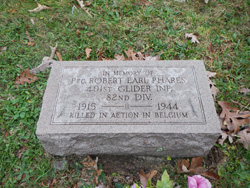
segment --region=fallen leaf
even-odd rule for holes
[[[249,92],[250,94],[250,89],[248,88],[242,88],[241,87],[240,92],[244,94],[245,97]]]
[[[85,50],[87,58],[88,60],[90,58],[90,54],[92,50],[91,48],[86,48]]]
[[[20,85],[24,85],[26,83],[30,83],[34,82],[38,79],[35,75],[35,74],[30,73],[30,71],[31,70],[27,69],[25,70],[22,72],[21,72],[19,77],[17,76],[15,81],[15,85],[22,84]]]
[[[93,32],[88,32],[87,34],[88,36],[92,36],[93,34]]]
[[[30,42],[34,41],[34,39],[30,37],[28,30],[27,32],[26,30],[26,34],[29,41]]]
[[[142,52],[137,52],[136,55],[138,60],[144,60],[144,54],[140,53]]]
[[[124,51],[127,56],[127,57],[132,59],[132,54],[134,53],[131,47],[130,46],[126,52],[124,49]]]
[[[185,38],[191,38],[191,43],[200,43],[198,40],[197,35],[196,35],[193,33],[186,33],[185,36]]]
[[[115,54],[114,56],[116,60],[120,61],[125,60],[125,59],[124,55]]]
[[[149,6],[149,3],[143,0],[140,1],[144,4],[144,5]]]
[[[215,86],[216,84],[214,82],[209,79],[208,81],[209,81],[210,90],[213,97],[215,99],[216,96],[219,91],[219,89]]]
[[[211,179],[216,180],[220,179],[220,176],[216,174],[209,171],[205,171],[207,172],[200,173],[200,175],[207,177]]]
[[[42,186],[46,186],[43,181],[41,182]]]
[[[102,62],[103,61],[107,61],[110,60],[110,59],[103,57],[101,57]]]
[[[34,46],[34,42],[28,42],[27,45],[30,46]]]
[[[49,188],[53,188],[53,185],[56,184],[57,180],[56,182],[56,179],[53,179],[49,185]]]
[[[224,132],[221,133],[221,138],[218,139],[218,143],[221,145],[223,145],[225,140],[228,138],[228,134],[227,134]]]
[[[36,74],[40,71],[43,71],[50,67],[52,66],[50,65],[52,65],[54,61],[53,58],[55,54],[57,47],[57,43],[55,47],[50,46],[51,52],[51,53],[50,57],[44,57],[41,64],[37,66],[38,67],[32,69],[30,72],[34,74]]]
[[[149,180],[150,180],[157,174],[157,170],[154,170],[147,174],[145,174],[145,173],[142,169],[139,175],[141,184],[144,186],[146,186],[146,185],[148,181]]]
[[[183,159],[184,160],[178,160],[177,163],[177,169],[178,173],[183,173],[181,172],[188,173],[199,174],[205,176],[209,178],[216,179],[220,177],[218,175],[213,173],[209,171],[205,168],[200,165],[202,165],[203,157],[193,157],[190,166],[188,158],[187,160]]]
[[[82,8],[86,5],[84,5],[84,1],[82,0],[77,0],[77,1],[81,8]]]
[[[91,6],[92,2],[85,2],[84,5],[87,6]]]
[[[63,61],[59,52],[56,52],[56,55],[59,61]]]
[[[239,112],[238,108],[234,107],[231,107],[230,103],[223,101],[218,101],[218,104],[222,107],[222,111],[220,115],[220,118],[224,119],[223,123],[227,128],[230,131],[234,131],[234,133],[238,133],[240,129],[240,127],[244,125],[249,123],[250,112],[248,111],[243,112]]]
[[[41,64],[34,68],[30,71],[31,73],[36,74],[40,71],[44,71],[48,69],[55,61],[54,60],[49,58],[50,57],[44,57]]]
[[[177,163],[177,169],[178,173],[182,173],[182,172],[187,170],[189,168],[190,164],[189,163],[189,159],[185,159],[181,160],[178,160]],[[183,167],[184,165],[184,169],[183,171]]]
[[[240,139],[236,142],[242,143],[245,149],[250,150],[250,128],[246,128],[248,129],[245,129],[239,132],[238,135],[239,137],[240,135]]]
[[[7,47],[3,47],[1,48],[0,49],[0,54],[1,56],[2,52],[7,50]]]
[[[15,10],[11,8],[10,11],[11,16],[12,14],[16,13],[16,10]]]
[[[88,158],[87,156],[88,160],[87,162],[83,161],[82,163],[85,167],[90,168],[92,167],[96,170],[98,170],[97,166],[98,158],[97,156],[96,159],[97,160],[92,160],[92,159],[89,155]]]
[[[35,24],[34,19],[32,17],[30,20],[33,25]]]
[[[192,158],[191,164],[189,168],[190,169],[195,169],[201,166],[202,165],[203,157],[194,157],[196,158]]]
[[[94,176],[94,180],[96,185],[98,185],[98,177],[101,175],[102,169],[98,169],[100,170],[96,170],[96,172]]]
[[[214,52],[212,42],[210,42],[208,48],[209,53],[213,53]]]
[[[215,72],[206,71],[208,79],[209,78],[215,78],[215,77],[217,73]]]
[[[80,30],[78,28],[76,31],[76,35],[79,36],[80,36]]]
[[[30,12],[37,12],[41,11],[45,9],[50,9],[48,6],[42,5],[38,3],[37,2],[38,6],[37,8],[36,6],[36,8],[32,10],[27,10]]]
[[[77,60],[79,60],[83,55],[83,53],[81,53],[77,56]]]
[[[146,62],[147,61],[153,61],[160,60],[160,56],[159,55],[153,56],[149,56],[151,55],[145,57]]]

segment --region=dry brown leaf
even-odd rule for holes
[[[160,56],[159,55],[153,56],[147,55],[145,58],[146,61],[151,61],[160,60]]]
[[[27,45],[30,46],[34,46],[34,42],[28,42]]]
[[[80,34],[80,30],[78,28],[75,33],[76,33],[77,36],[81,35]]]
[[[157,174],[157,170],[154,170],[147,174],[145,174],[145,173],[142,169],[139,175],[141,184],[144,186],[146,185],[148,180],[150,180]]]
[[[26,34],[29,41],[30,42],[34,41],[34,39],[30,37],[28,30],[27,32],[26,30]]]
[[[178,160],[177,163],[177,169],[178,173],[182,173],[182,172],[186,173],[190,173],[203,175],[210,178],[215,179],[219,178],[219,176],[218,175],[213,173],[209,171],[205,168],[200,165],[202,165],[203,157],[194,157],[196,158],[192,158],[191,165],[189,165],[189,160],[187,159],[188,160],[182,159],[184,160]]]
[[[193,33],[185,33],[185,38],[191,38],[191,43],[200,43],[198,40],[198,36]]]
[[[213,53],[214,52],[212,42],[210,42],[208,48],[209,53]]]
[[[132,59],[132,56],[134,53],[131,47],[130,46],[126,52],[124,49],[124,51],[127,56],[127,57]]]
[[[147,2],[143,0],[140,1],[145,5],[148,6],[150,5],[149,2]]]
[[[82,8],[86,5],[84,5],[84,1],[82,0],[77,0],[77,1],[81,8]]]
[[[212,172],[208,171],[207,171],[203,173],[200,173],[200,175],[207,177],[211,179],[216,180],[220,179],[220,176]]]
[[[107,61],[110,60],[110,59],[103,57],[101,57],[102,62],[103,61]]]
[[[96,160],[92,160],[92,159],[89,155],[88,157],[88,161],[87,162],[83,161],[82,163],[85,167],[89,168],[93,167],[96,171],[97,169],[98,156],[97,158],[96,156]]]
[[[34,46],[34,42],[33,42],[34,40],[35,39],[31,38],[28,31],[26,31],[26,34],[29,41],[27,44],[29,46]]]
[[[250,150],[250,128],[246,128],[248,129],[245,129],[239,132],[238,135],[239,137],[240,135],[240,140],[239,138],[238,142],[243,144],[244,148]]]
[[[208,79],[209,78],[215,78],[215,77],[217,73],[215,72],[206,71]]]
[[[190,164],[189,163],[189,159],[184,159],[182,160],[178,160],[177,163],[177,169],[178,173],[183,173],[181,172],[187,171],[185,170],[189,168]],[[184,168],[186,167],[186,169]]]
[[[245,97],[249,92],[250,94],[250,89],[246,88],[242,88],[241,87],[240,92],[244,94]]]
[[[21,72],[19,77],[17,76],[15,81],[15,85],[22,84],[20,85],[24,85],[26,83],[30,83],[34,82],[38,79],[34,74],[30,73],[30,71],[31,70],[27,69],[25,70],[22,72]]]
[[[63,61],[59,52],[56,52],[56,55],[59,61]]]
[[[137,55],[138,60],[144,60],[144,56],[141,52],[137,52],[136,57]]]
[[[189,168],[190,169],[195,169],[201,166],[202,165],[203,157],[195,157],[193,158],[192,159],[191,164]]]
[[[85,50],[87,58],[88,60],[90,58],[90,54],[92,50],[91,48],[86,48]]]
[[[38,3],[37,2],[38,6],[37,8],[36,6],[36,8],[32,10],[27,10],[30,12],[37,12],[41,11],[45,9],[50,9],[48,6],[42,5]]]
[[[41,64],[37,66],[38,67],[32,69],[30,72],[34,74],[36,74],[40,71],[43,71],[50,67],[52,66],[50,65],[52,65],[54,61],[53,58],[55,54],[57,47],[57,43],[55,47],[50,46],[51,50],[51,54],[50,57],[44,57]]]
[[[85,2],[84,5],[87,6],[91,6],[92,2]]]
[[[16,10],[15,10],[11,8],[10,11],[11,16],[12,14],[16,13]]]
[[[42,186],[46,187],[44,186],[46,186],[43,181],[41,182]]]
[[[115,59],[120,61],[125,60],[125,59],[124,55],[115,54],[115,56],[114,54]]]
[[[228,135],[224,132],[221,133],[221,138],[218,139],[218,143],[221,145],[223,145],[225,140],[227,139]]]
[[[222,111],[220,115],[220,118],[223,118],[224,120],[223,124],[226,126],[229,131],[234,131],[234,133],[239,133],[237,132],[241,129],[239,128],[244,125],[249,123],[250,112],[248,111],[243,112],[239,112],[238,108],[234,107],[231,107],[230,103],[223,101],[218,101],[218,104],[222,107]]]
[[[96,172],[94,176],[94,181],[97,186],[98,184],[98,177],[101,175],[102,169],[98,169],[100,170],[96,170]]]
[[[209,79],[208,81],[209,81],[210,90],[213,97],[215,99],[216,96],[219,91],[219,89],[215,86],[216,84],[214,82]]]
[[[207,169],[203,167],[199,166],[201,167],[198,167],[193,169],[189,169],[189,172],[195,174],[200,174],[208,171],[207,170]]]
[[[35,24],[35,22],[33,18],[30,19],[30,20],[33,25]]]
[[[53,179],[49,185],[49,188],[53,188],[53,185],[56,184],[57,180],[56,182],[56,179]]]

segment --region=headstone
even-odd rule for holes
[[[54,155],[65,156],[73,154],[81,155],[90,154],[105,154],[126,155],[130,154],[156,156],[186,157],[206,155],[217,139],[220,134],[220,128],[209,86],[203,61],[112,61],[90,62],[54,62],[48,81],[36,133],[45,150]]]

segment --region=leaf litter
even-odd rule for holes
[[[95,160],[93,160],[89,155],[85,161],[82,161],[82,164],[88,169],[86,170],[92,171],[90,170],[94,171],[94,182],[97,186],[99,184],[98,179],[98,178],[101,174],[102,173],[102,169],[98,169],[97,162],[98,164],[98,158],[97,156]]]
[[[230,103],[223,101],[218,101],[218,104],[222,107],[222,111],[220,115],[220,118],[223,119],[222,129],[231,133],[238,133],[241,127],[245,125],[249,124],[249,122],[250,112],[248,111],[240,112],[238,108],[234,107],[232,107]]]
[[[197,174],[216,180],[218,180],[220,177],[216,174],[207,170],[207,169],[202,166],[203,158],[204,157],[196,157],[191,159],[191,164],[189,159],[182,159],[177,161],[177,172],[180,173],[190,173]]]
[[[51,68],[51,66],[55,60],[53,60],[54,56],[56,52],[57,46],[58,46],[57,43],[55,47],[50,46],[51,52],[51,53],[50,57],[45,57],[42,59],[42,63],[35,68],[33,68],[30,72],[34,74],[36,74],[40,71],[44,71],[48,69],[50,66]]]
[[[92,50],[91,48],[86,48],[85,51],[87,60],[88,59],[90,58],[90,54]]]
[[[140,174],[139,175],[140,181],[143,186],[145,186],[147,184],[148,180],[150,180],[157,174],[157,170],[154,170],[149,173],[145,174],[144,170],[141,170]]]
[[[15,85],[20,85],[18,84],[24,85],[25,83],[29,83],[29,84],[34,82],[39,78],[34,75],[36,74],[30,73],[30,70],[28,69],[25,70],[20,73],[20,76],[17,76],[15,81]]]
[[[210,90],[213,97],[215,99],[217,94],[219,91],[219,90],[216,86],[216,84],[209,78],[215,78],[216,74],[215,72],[206,71],[208,79]]]
[[[236,142],[242,143],[245,149],[250,150],[250,128],[247,128],[243,130],[238,133],[238,136],[241,138]]]
[[[39,12],[43,10],[50,9],[48,6],[42,5],[38,3],[37,2],[38,6],[37,7],[31,10],[27,10],[30,12],[36,12],[34,13]]]
[[[185,38],[190,39],[191,39],[191,43],[200,43],[198,39],[198,35],[193,33],[185,33]]]

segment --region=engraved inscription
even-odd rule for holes
[[[63,67],[60,83],[58,91],[52,119],[52,124],[125,124],[129,125],[157,123],[160,124],[196,124],[205,123],[205,119],[199,89],[197,83],[194,69],[191,67],[176,68],[172,67],[123,67],[117,66],[95,67],[88,66],[76,67],[73,66],[69,67]]]

